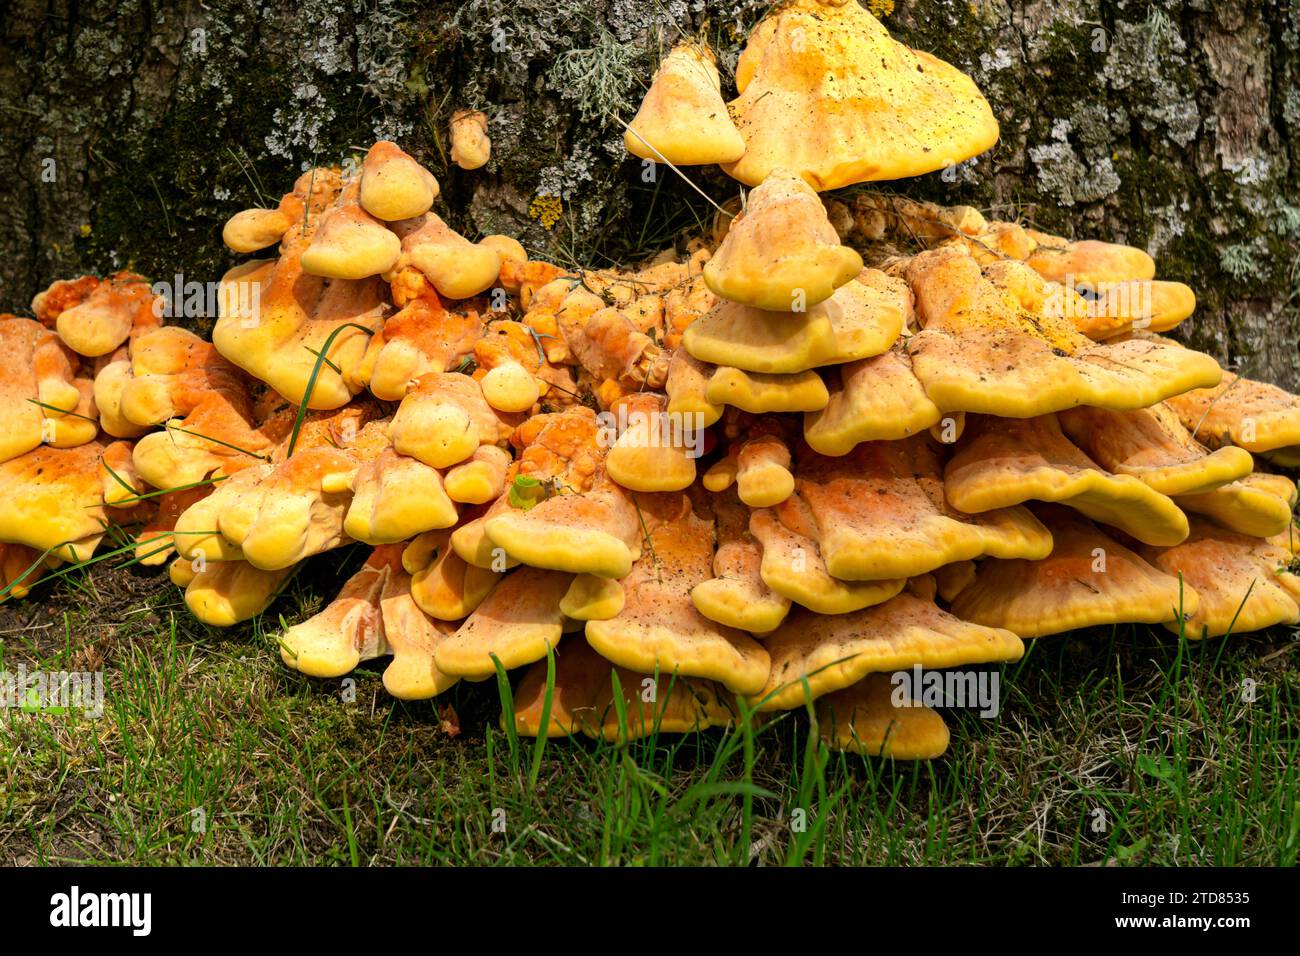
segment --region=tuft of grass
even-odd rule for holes
[[[381,688],[382,661],[369,662],[346,680],[312,680],[281,666],[276,638],[282,627],[319,610],[364,556],[359,548],[313,558],[263,616],[236,629],[208,629],[189,616],[178,593],[138,567],[91,566],[36,590],[34,599],[0,605],[0,667],[105,671],[105,716],[0,711],[0,863],[54,863],[362,865],[493,864],[577,865],[1128,864],[1292,865],[1300,848],[1300,672],[1296,629],[1195,642],[1143,627],[1096,629],[1033,642],[1024,660],[1001,668],[1002,708],[995,719],[947,709],[953,744],[945,758],[925,764],[898,763],[831,751],[821,742],[809,707],[757,724],[739,700],[734,728],[681,736],[654,733],[623,746],[581,739],[520,740],[498,720],[518,674],[456,687],[433,702],[395,702]]]

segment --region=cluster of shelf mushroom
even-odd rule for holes
[[[437,179],[392,142],[375,143],[357,169],[304,172],[275,209],[246,209],[226,223],[225,242],[240,254],[278,248],[225,274],[212,342],[160,321],[156,296],[138,275],[58,281],[33,302],[34,319],[0,316],[0,576],[5,597],[23,597],[46,570],[122,552],[167,569],[196,618],[223,627],[261,614],[305,559],[359,541],[374,551],[325,609],[279,636],[285,665],[315,677],[342,677],[366,660],[387,656],[383,686],[399,699],[430,699],[454,685],[520,669],[512,712],[518,733],[626,738],[724,725],[740,719],[739,697],[760,714],[815,705],[821,734],[835,747],[905,758],[936,757],[949,737],[937,712],[897,701],[891,672],[1016,661],[1028,640],[1093,625],[1160,624],[1191,640],[1300,622],[1295,481],[1267,469],[1300,465],[1300,397],[1222,370],[1213,359],[1164,336],[1194,312],[1187,286],[1155,280],[1152,258],[1131,247],[1050,236],[1014,223],[863,190],[822,199],[819,191],[933,171],[989,149],[998,127],[975,84],[948,64],[900,45],[858,4],[797,0],[774,10],[754,31],[735,71],[740,98],[726,105],[711,52],[693,40],[667,54],[625,139],[634,155],[676,166],[716,163],[751,188],[742,207],[721,208],[716,229],[633,269],[571,270],[533,259],[509,236],[468,241],[434,213]],[[458,114],[457,153],[480,166],[490,150],[481,114]]]

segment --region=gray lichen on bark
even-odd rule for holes
[[[555,261],[598,263],[641,255],[708,221],[711,209],[674,176],[646,182],[641,164],[625,155],[615,114],[628,120],[660,56],[681,34],[704,34],[718,52],[726,83],[747,31],[768,6],[763,0],[237,0],[72,3],[18,0],[5,12],[0,36],[0,160],[10,172],[0,187],[0,310],[25,311],[33,293],[58,277],[130,267],[152,278],[215,278],[236,259],[219,244],[220,223],[239,208],[274,201],[301,167],[348,157],[379,135],[394,138],[428,164],[441,179],[448,218],[466,233],[508,232]],[[1202,303],[1185,337],[1247,373],[1300,389],[1300,146],[1300,0],[896,0],[869,0],[867,4],[903,42],[933,52],[969,72],[983,88],[1003,126],[1000,145],[972,163],[889,187],[940,202],[965,202],[1069,235],[1124,240],[1154,253],[1162,276],[1191,283]],[[491,118],[493,158],[484,170],[466,173],[448,164],[446,126],[452,110],[483,108]],[[718,200],[736,195],[737,185],[718,171],[691,170],[691,179]]]

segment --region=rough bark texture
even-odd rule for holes
[[[674,176],[643,183],[641,163],[626,157],[614,113],[629,119],[658,58],[680,32],[707,34],[728,73],[749,28],[768,6],[764,0],[261,0],[50,2],[14,0],[0,25],[0,234],[0,310],[25,311],[33,293],[57,277],[131,267],[154,279],[215,280],[235,259],[219,243],[221,222],[240,208],[274,201],[304,165],[337,161],[379,136],[393,137],[437,172],[451,221],[468,233],[500,231],[520,236],[535,253],[563,262],[625,261],[661,247],[709,218],[709,206]],[[866,0],[895,36],[963,67],[981,84],[1002,124],[1002,142],[990,154],[950,171],[890,186],[913,196],[975,205],[1065,234],[1128,241],[1155,254],[1162,276],[1191,283],[1203,303],[1187,338],[1249,374],[1300,389],[1300,0],[896,0]],[[446,127],[451,111],[470,105],[490,114],[493,158],[486,169],[467,174],[447,164]],[[736,194],[736,184],[719,173],[693,170],[691,177],[717,200]]]

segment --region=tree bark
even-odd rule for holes
[[[0,20],[0,161],[10,173],[0,181],[0,310],[26,313],[32,295],[58,277],[131,268],[155,280],[213,280],[236,261],[220,244],[220,224],[239,208],[273,202],[305,165],[340,161],[379,136],[396,139],[439,175],[448,217],[461,231],[519,235],[533,253],[563,263],[623,261],[654,251],[709,219],[711,207],[675,176],[644,183],[642,165],[624,154],[616,115],[629,120],[660,55],[681,33],[705,35],[717,50],[725,77],[768,0],[298,0],[71,2],[16,0]],[[956,169],[889,185],[908,196],[963,203],[1071,236],[1105,238],[1143,246],[1156,257],[1160,275],[1192,284],[1202,304],[1183,337],[1247,374],[1300,390],[1300,0],[896,0],[866,0],[898,39],[949,60],[976,78],[1002,123],[1002,140],[993,151]],[[482,108],[491,116],[492,160],[480,171],[464,172],[448,164],[446,126],[453,109]],[[737,185],[718,171],[691,170],[691,179],[719,202],[737,194]]]

